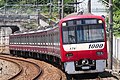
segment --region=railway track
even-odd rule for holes
[[[39,80],[67,80],[66,77],[66,75],[59,69],[50,64],[46,63],[46,62],[32,59],[30,59],[31,61],[36,63],[36,64],[40,65],[43,71],[42,76],[40,76]]]
[[[28,71],[30,73],[29,71],[31,70],[26,70],[26,67],[25,70],[23,70],[21,73],[23,73],[17,76],[15,76],[17,77],[13,79],[17,80],[23,80],[24,79],[24,80],[67,80],[66,77],[66,75],[60,70],[52,65],[47,63],[43,61],[33,59],[29,58],[25,59],[26,58],[14,57],[9,55],[0,55],[0,57],[9,58],[15,60],[13,61],[18,60],[20,59],[18,58],[20,58],[21,61],[21,59],[35,64],[36,64],[40,67],[42,72],[37,76],[35,77],[37,78],[30,78],[28,75],[29,78],[25,79],[27,77],[26,75],[26,71]],[[23,75],[24,73],[24,76],[23,77],[21,75]],[[22,77],[23,78],[23,79],[22,79],[19,79]],[[27,66],[28,68],[30,67],[28,66]],[[21,65],[21,62],[20,63]],[[24,66],[23,68],[24,69]]]
[[[41,66],[39,66],[36,64],[32,62],[28,61],[22,59],[14,58],[3,56],[0,55],[0,58],[5,59],[9,61],[15,62],[16,63],[20,65],[21,67],[19,73],[9,78],[9,79],[22,80],[35,80],[41,75],[42,71],[40,67]]]
[[[0,57],[1,68],[0,66],[1,75],[0,80],[3,79],[8,79],[6,80],[14,78],[22,72],[22,67],[17,63],[13,61],[3,58]],[[3,64],[9,64],[9,66],[14,66],[14,69],[16,69],[16,72],[11,71],[11,69],[6,65],[3,66]],[[5,73],[5,71],[3,74],[3,70],[4,72],[6,68],[7,70],[7,77]],[[12,72],[9,72],[10,71]],[[12,73],[12,74],[11,75],[11,73]]]
[[[31,59],[23,59],[25,58],[21,59],[26,62],[29,62],[33,64],[37,64],[38,67],[39,65],[38,69],[40,67],[41,68],[41,72],[35,76],[31,78],[29,77],[29,79],[30,80],[36,79],[39,80],[67,80],[65,75],[60,71],[56,70],[58,69],[53,69],[54,66],[48,64],[42,61]],[[93,74],[81,75],[77,75],[77,78],[75,75],[73,79],[72,77],[72,80],[118,80],[120,79],[108,72],[105,72],[103,73],[98,74],[98,76],[96,76],[96,74],[91,75]],[[21,73],[26,72],[25,74],[28,72],[25,71],[30,71],[31,69],[30,70],[26,70],[26,69],[21,71],[22,68],[23,70],[23,67],[22,67],[19,72],[21,72],[19,73],[18,73],[12,77],[8,79],[22,80],[20,79],[22,76],[18,76],[22,74]],[[4,59],[2,58],[9,60],[9,59],[13,61],[17,60],[22,60],[17,57],[15,57],[7,55],[0,55],[0,58]],[[22,78],[25,80],[27,79],[24,79],[27,77],[29,76],[27,76],[26,75],[24,76],[25,78]],[[17,61],[17,63],[19,66],[21,63],[21,61],[20,64],[18,64],[19,62]],[[30,64],[29,66],[26,67],[29,68]]]
[[[99,74],[97,79],[100,80],[120,80],[118,77],[108,72],[104,72],[104,73]]]
[[[36,65],[40,66],[42,72],[38,75],[37,74],[35,78],[35,75],[34,78],[31,78],[29,77],[29,80],[37,79],[38,80],[67,80],[66,77],[65,73],[64,75],[62,71],[58,71],[56,68],[52,68],[55,67],[42,61],[37,60],[33,59],[24,59],[24,58],[21,60],[35,64],[38,64]],[[77,77],[75,76],[70,80],[118,80],[120,79],[108,72],[105,72],[103,73],[98,74],[98,76],[96,76],[96,74],[91,75],[93,74],[81,75],[77,75]],[[14,62],[16,60],[14,59],[19,60],[19,58],[17,57],[15,57],[7,55],[9,57],[6,57],[6,55],[0,55],[0,59],[1,57],[2,56],[6,59],[7,58],[13,59]],[[20,78],[23,76],[18,76],[20,75],[17,76],[10,79],[21,80]],[[24,75],[26,76],[25,77],[24,80],[27,80],[25,78],[29,76]],[[24,69],[27,70],[25,71],[24,72],[29,71],[32,69],[28,70]],[[27,66],[29,69],[30,64],[29,66]],[[22,74],[23,72],[24,71],[21,71]]]
[[[120,80],[120,79],[108,72],[102,72],[104,73],[94,74],[87,74],[74,76],[71,80]]]

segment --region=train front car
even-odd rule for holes
[[[66,71],[69,74],[73,74],[90,73],[103,72],[105,70],[107,61],[107,49],[106,38],[105,23],[104,19],[102,17],[93,15],[91,14],[87,14],[89,15],[77,15],[69,17],[67,17],[61,20],[59,24],[61,33],[60,35],[61,39],[60,42],[61,56],[61,61],[64,62],[65,73]]]

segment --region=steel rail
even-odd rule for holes
[[[12,59],[20,61],[22,61],[35,65],[38,70],[38,75],[37,75],[32,79],[35,80],[39,78],[39,77],[42,73],[42,69],[39,67],[41,66],[39,66],[35,63],[28,61],[20,59],[13,58],[4,56],[2,56],[2,57]],[[11,78],[11,79],[15,78],[20,74],[16,75],[15,77]],[[1,57],[1,54],[0,56]],[[21,72],[22,72],[22,71],[21,70]]]
[[[5,58],[2,56],[0,56],[0,59],[10,62],[14,63],[15,64],[19,67],[19,70],[17,74],[8,79],[9,80],[16,78],[19,74],[20,75],[23,69],[22,65],[21,67],[20,64],[17,63],[11,60],[9,60]]]

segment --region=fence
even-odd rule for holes
[[[113,37],[113,57],[118,60],[120,60],[120,38],[117,38]]]

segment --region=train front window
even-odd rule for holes
[[[103,42],[104,40],[104,28],[103,23],[95,23],[97,22],[89,24],[85,24],[84,22],[79,20],[79,22],[75,20],[72,22],[72,20],[69,24],[68,22],[64,23],[63,22],[62,32],[63,40],[63,44],[71,44],[82,43],[97,42]]]
[[[72,43],[70,44],[75,43],[76,43],[75,28],[75,26],[70,26],[72,27],[65,27],[61,30],[63,30],[63,43]]]
[[[100,24],[96,25],[88,25],[80,26],[82,25],[77,26],[77,31],[76,29],[77,35],[76,33],[77,39],[78,44],[79,43],[84,42],[96,42],[94,41],[100,42],[104,41],[104,29],[102,25]]]

